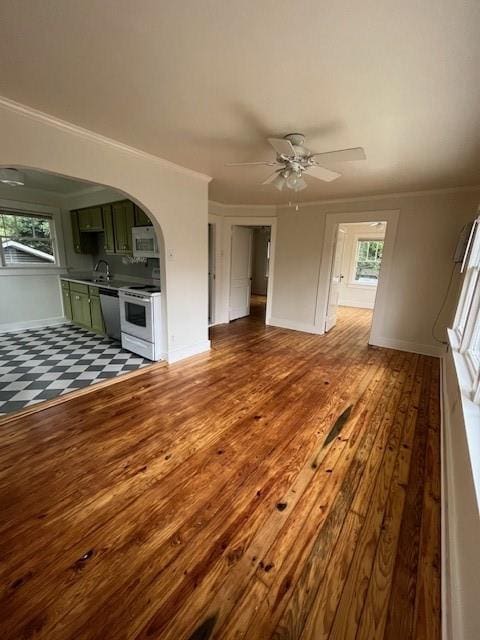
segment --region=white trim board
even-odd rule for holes
[[[49,318],[38,320],[34,320],[21,322],[0,324],[0,333],[13,333],[25,331],[31,329],[35,329],[57,326],[68,323],[68,320],[62,316]]]
[[[275,327],[304,332],[314,334],[321,335],[325,332],[319,332],[318,328],[314,324],[306,323],[271,317],[268,324]]]
[[[325,326],[325,320],[327,312],[329,287],[331,275],[332,263],[337,225],[344,223],[374,222],[381,220],[387,222],[385,235],[383,256],[379,276],[370,337],[369,343],[376,344],[373,336],[378,336],[383,326],[383,320],[386,307],[386,300],[389,288],[389,278],[392,265],[394,248],[400,210],[383,210],[335,213],[326,213],[324,240],[319,273],[317,291],[317,299],[314,323],[323,334]]]
[[[337,303],[339,307],[350,307],[359,308],[370,309],[370,310],[374,309],[374,303],[359,303],[358,301],[354,300],[350,301],[350,300],[344,298],[341,303]]]
[[[338,203],[365,202],[372,200],[383,200],[393,198],[403,198],[418,197],[453,193],[474,192],[480,190],[480,185],[472,185],[470,186],[447,187],[414,191],[379,193],[333,198],[308,201],[298,202],[299,209],[312,206],[320,206]],[[210,200],[209,202],[215,206],[226,208],[275,209],[277,211],[280,209],[293,209],[297,203],[293,205],[285,203],[270,204],[226,203]]]

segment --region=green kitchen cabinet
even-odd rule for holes
[[[103,230],[102,207],[97,206],[84,209],[78,211],[79,228],[80,232],[99,232]]]
[[[113,220],[112,209],[111,205],[103,205],[102,208],[103,225],[104,237],[104,247],[105,253],[110,254],[115,253],[115,240]]]
[[[112,210],[114,233],[115,254],[132,254],[132,228],[135,224],[134,205],[131,201],[123,201],[112,204]]]
[[[94,235],[81,232],[79,221],[79,211],[71,211],[71,224],[72,230],[73,246],[75,253],[86,254],[92,254],[96,252],[96,239]]]
[[[101,307],[100,299],[98,295],[92,295],[91,289],[90,300],[90,306],[91,328],[98,333],[104,333],[105,329]]]
[[[91,328],[91,322],[90,301],[88,293],[82,293],[71,289],[70,294],[72,313],[72,321],[77,324],[79,324],[87,328]]]
[[[135,226],[150,226],[153,224],[152,223],[149,217],[136,205],[135,206]]]
[[[62,296],[63,302],[64,314],[69,320],[73,320],[72,319],[71,294],[70,293],[68,283],[62,281]]]

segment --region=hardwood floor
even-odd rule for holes
[[[149,372],[0,426],[0,478],[1,638],[90,639],[315,639],[440,639],[440,545],[439,362],[433,358],[367,347],[370,311],[343,308],[338,325],[325,337],[267,327],[256,316],[213,329],[212,353]]]

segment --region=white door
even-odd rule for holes
[[[214,320],[215,292],[215,229],[214,224],[209,223],[208,226],[208,301],[208,319],[210,325]]]
[[[232,226],[231,256],[230,289],[230,301],[229,318],[232,320],[250,315],[251,275],[252,249],[252,229],[240,226]]]
[[[343,277],[341,270],[345,239],[345,234],[341,229],[337,227],[337,232],[334,252],[333,256],[331,277],[325,326],[325,331],[329,331],[336,323],[337,309],[340,290],[341,281]]]

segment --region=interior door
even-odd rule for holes
[[[328,331],[335,326],[336,320],[341,281],[343,277],[341,270],[345,239],[345,234],[341,229],[337,227],[337,232],[332,263],[332,268],[326,319],[325,326],[325,331]]]
[[[250,315],[251,276],[252,248],[252,229],[241,226],[232,226],[230,286],[230,301],[229,318],[232,320]]]
[[[210,325],[214,320],[214,308],[215,286],[215,229],[213,224],[209,222],[208,227],[208,320]]]

